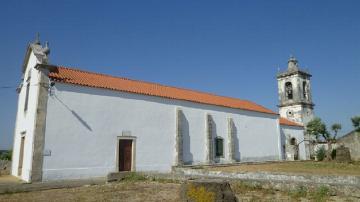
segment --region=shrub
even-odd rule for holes
[[[325,157],[326,153],[325,149],[323,146],[319,148],[316,152],[316,157],[318,161],[323,161]]]
[[[11,149],[10,151],[6,151],[1,153],[0,156],[0,160],[7,160],[11,161],[12,153]]]

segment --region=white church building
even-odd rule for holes
[[[139,171],[169,173],[175,166],[192,165],[227,164],[254,161],[279,161],[292,158],[307,159],[304,138],[304,131],[302,119],[303,111],[312,108],[311,101],[307,102],[309,94],[302,93],[301,86],[303,81],[309,82],[309,78],[298,69],[296,60],[290,58],[287,72],[278,76],[280,101],[280,114],[288,118],[280,118],[279,114],[251,101],[227,97],[191,90],[96,73],[50,64],[48,59],[49,49],[47,45],[44,46],[37,40],[28,46],[22,70],[23,77],[18,90],[18,104],[13,149],[12,174],[28,182],[99,177],[104,176],[111,172],[128,171]],[[297,145],[297,153],[290,153],[287,145]],[[298,93],[307,96],[298,100]],[[306,83],[305,88],[309,91],[310,83]],[[293,89],[289,88],[288,82],[292,82]],[[289,97],[289,92],[294,97]]]

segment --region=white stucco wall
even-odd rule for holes
[[[35,123],[36,113],[36,109],[38,98],[39,83],[40,75],[39,71],[34,68],[37,63],[39,62],[33,53],[31,53],[29,59],[24,75],[24,80],[23,85],[18,97],[18,106],[14,136],[13,154],[11,175],[18,176],[19,156],[20,152],[21,136],[25,136],[24,152],[23,159],[22,175],[18,177],[26,181],[30,181],[31,173],[32,160],[33,146],[33,140]],[[26,87],[29,81],[30,83],[29,93],[28,100],[28,108],[26,112],[24,111],[26,91]],[[30,73],[30,79],[28,82],[29,74]]]
[[[299,160],[306,160],[306,154],[304,138],[304,129],[301,127],[289,126],[285,125],[281,125],[281,131],[282,141],[282,145],[290,144],[289,143],[290,139],[292,138],[296,138],[297,145],[298,143],[299,145]],[[285,154],[284,154],[285,156],[287,155]]]
[[[214,136],[221,136],[224,140],[224,158],[217,160],[221,162],[228,162],[228,156],[227,117],[233,118],[236,130],[235,156],[241,161],[279,160],[281,154],[280,133],[277,115],[273,115],[241,110],[207,105],[143,95],[56,83],[48,100],[46,121],[45,150],[49,156],[44,156],[43,171],[43,180],[96,177],[97,176],[104,176],[109,172],[116,172],[116,157],[117,137],[122,135],[123,131],[130,131],[132,136],[136,136],[136,171],[147,171],[170,172],[175,159],[175,132],[176,108],[180,108],[183,112],[185,119],[182,128],[184,135],[184,162],[198,164],[205,162],[205,120],[206,114],[210,114],[214,121]]]

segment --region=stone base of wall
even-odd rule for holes
[[[205,178],[224,179],[232,181],[244,181],[248,183],[256,185],[266,189],[270,189],[269,188],[282,191],[296,191],[300,187],[306,187],[308,190],[315,189],[325,186],[329,188],[331,192],[341,195],[351,196],[356,197],[360,197],[360,176],[330,176],[308,175],[297,175],[286,173],[277,174],[273,173],[265,172],[254,172],[234,173],[230,173],[218,171],[207,171],[200,169],[177,168],[175,172],[177,175],[181,175],[185,178],[190,178],[194,179],[199,178]]]
[[[0,160],[0,175],[9,175],[11,170],[11,161],[4,160]]]

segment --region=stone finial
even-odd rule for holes
[[[50,52],[49,43],[47,40],[45,43],[45,47],[43,49],[44,54],[48,55]]]
[[[40,45],[41,44],[40,39],[40,35],[38,32],[36,35],[35,41],[32,43]]]
[[[288,61],[288,70],[291,71],[297,71],[298,69],[298,63],[297,59],[293,56],[291,55]]]

